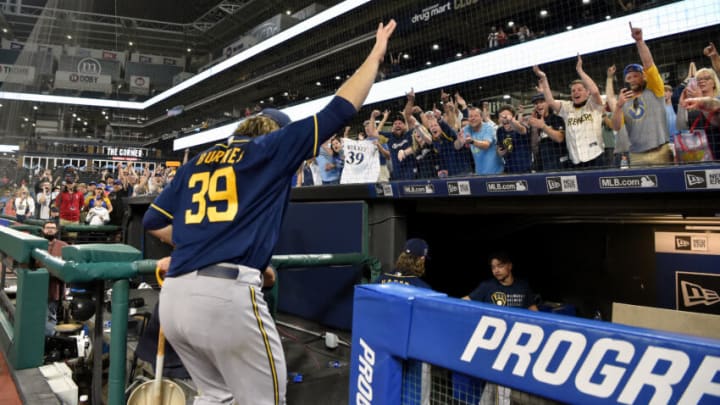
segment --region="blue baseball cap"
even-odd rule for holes
[[[630,72],[635,72],[644,73],[644,70],[642,65],[638,64],[628,64],[624,69],[624,76],[625,76]]]
[[[289,116],[279,110],[272,108],[264,108],[258,115],[266,116],[270,118],[278,124],[281,128],[289,124],[291,120]]]
[[[410,254],[417,257],[428,257],[428,246],[427,242],[422,239],[417,238],[413,238],[406,241],[404,249],[404,253]]]
[[[90,181],[88,184],[89,186],[92,185],[94,186],[98,184],[97,183],[93,181]]]
[[[533,104],[537,101],[543,100],[544,102],[545,98],[545,96],[543,93],[539,93],[535,95],[531,98],[531,103],[533,103]]]

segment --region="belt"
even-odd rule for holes
[[[239,272],[238,268],[231,268],[218,265],[211,265],[198,270],[197,271],[198,276],[202,276],[218,278],[227,279],[237,279]]]

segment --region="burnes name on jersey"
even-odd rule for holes
[[[540,326],[518,321],[513,323],[497,317],[481,316],[459,359],[465,363],[481,362],[475,355],[481,352],[483,368],[492,361],[492,369],[496,372],[513,375],[537,383],[554,387],[562,386],[572,379],[572,386],[581,397],[603,399],[615,403],[634,404],[639,400],[644,403],[669,403],[672,397],[680,404],[696,404],[706,395],[717,399],[720,389],[715,377],[720,371],[720,358],[705,354],[696,370],[690,370],[691,360],[689,355],[683,351],[649,344],[644,345],[618,336],[597,338],[574,331],[562,329],[556,329],[546,337],[546,331]],[[638,398],[645,387],[653,390],[651,399]],[[689,371],[694,373],[686,386],[680,383]],[[627,372],[629,377],[624,385],[620,384]]]
[[[195,164],[198,166],[204,164],[235,164],[243,159],[245,151],[239,147],[234,147],[224,150],[212,150],[204,152],[199,156]]]

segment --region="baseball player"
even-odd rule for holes
[[[426,259],[428,255],[428,244],[422,239],[413,238],[406,241],[405,245],[396,262],[395,268],[392,273],[384,273],[375,281],[382,284],[389,283],[396,283],[431,289],[430,285],[423,281],[420,277],[424,275]]]
[[[260,291],[262,284],[261,269],[266,269],[276,244],[289,197],[292,176],[302,162],[315,156],[319,146],[344,126],[360,109],[374,81],[397,22],[390,20],[387,25],[379,24],[374,46],[361,66],[339,89],[328,105],[316,115],[291,123],[289,117],[278,110],[268,109],[243,121],[228,142],[207,149],[178,169],[175,178],[152,203],[144,218],[144,227],[153,235],[175,247],[160,297],[160,319],[167,337],[176,350],[200,392],[194,405],[239,403],[266,404],[284,404],[286,384],[285,360],[279,336]]]

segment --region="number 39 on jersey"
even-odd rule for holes
[[[210,222],[225,222],[233,220],[238,210],[238,199],[235,173],[232,166],[228,166],[216,170],[194,173],[190,178],[187,185],[190,190],[196,190],[192,195],[192,208],[185,210],[185,224],[200,224],[206,219]]]

